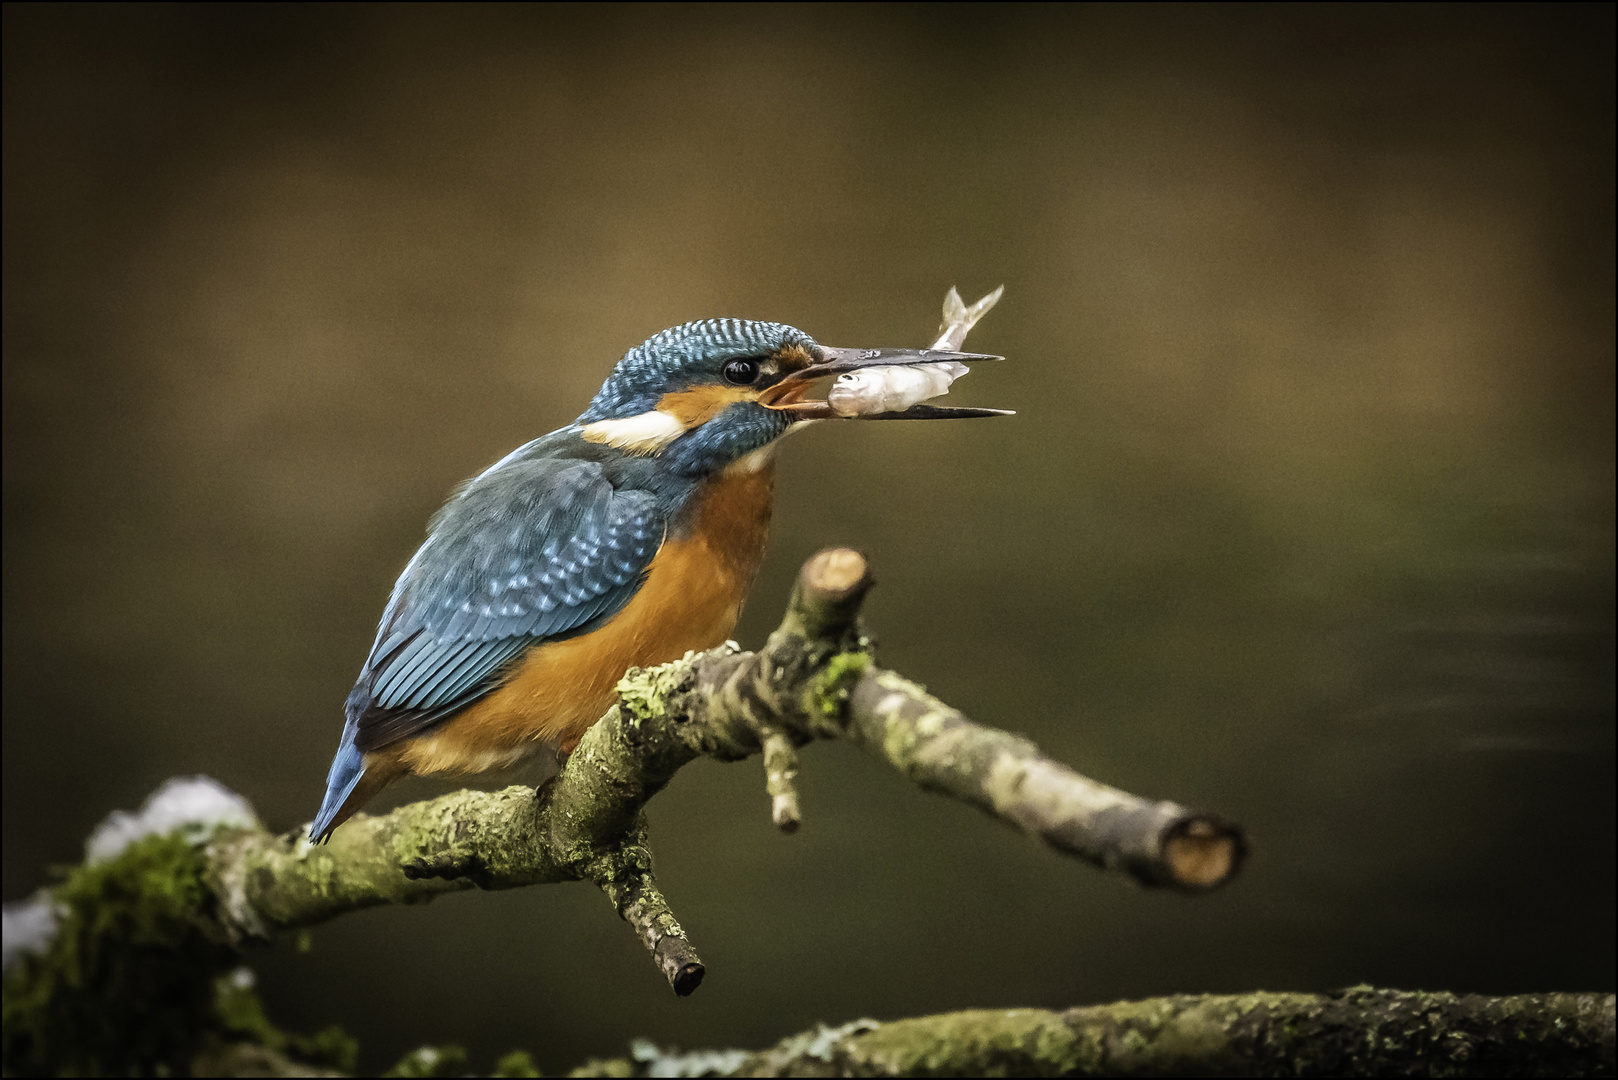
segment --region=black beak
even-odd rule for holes
[[[1001,356],[940,350],[910,349],[842,349],[822,346],[819,362],[791,373],[761,396],[761,401],[769,407],[791,413],[798,419],[842,418],[823,400],[804,400],[802,396],[814,381],[866,368],[915,365],[954,361],[966,364],[1004,360]],[[942,419],[1013,415],[1012,411],[980,408],[953,408],[919,404],[902,411],[867,414],[852,419]]]

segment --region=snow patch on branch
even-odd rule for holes
[[[5,905],[0,914],[0,971],[9,971],[15,963],[25,957],[42,955],[48,950],[57,930],[62,914],[60,906],[54,902],[48,890],[40,890],[28,899]]]
[[[259,823],[248,801],[209,776],[172,777],[151,794],[138,812],[114,811],[96,827],[86,842],[86,863],[93,864],[109,861],[119,856],[132,844],[147,837],[179,831],[193,843],[202,843],[220,826],[255,828]]]

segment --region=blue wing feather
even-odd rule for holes
[[[418,630],[407,646],[395,655],[389,656],[385,654],[375,662],[373,669],[378,673],[372,687],[373,700],[385,705],[395,702],[395,689],[405,684],[406,680],[420,664],[429,660],[434,642],[431,637]]]
[[[428,707],[430,702],[446,702],[455,701],[469,676],[475,682],[477,678],[497,665],[496,657],[507,658],[518,648],[525,647],[525,642],[515,637],[502,640],[469,642],[441,668],[434,678],[423,684],[406,706],[416,708]]]
[[[488,643],[474,639],[454,643],[445,649],[426,651],[429,662],[417,667],[417,677],[408,680],[407,694],[400,695],[396,706],[404,708],[421,708],[433,700],[434,693],[464,665],[486,652]]]
[[[531,645],[587,632],[613,616],[638,591],[646,569],[662,541],[666,514],[651,492],[613,486],[597,461],[540,458],[508,460],[472,482],[440,512],[428,540],[402,575],[353,699],[356,707],[354,741],[361,750],[372,750],[424,730],[488,693],[510,663]]]
[[[450,703],[458,701],[485,680],[487,672],[498,668],[527,648],[529,643],[520,639],[507,639],[485,643],[481,651],[465,660],[449,677],[434,697]]]

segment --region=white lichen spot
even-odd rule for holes
[[[442,1054],[437,1048],[430,1046],[421,1046],[407,1053],[395,1069],[395,1075],[410,1075],[429,1076],[436,1075],[436,1070],[442,1058]]]
[[[151,795],[137,812],[115,811],[98,825],[86,842],[86,863],[97,863],[114,859],[133,843],[146,837],[180,831],[193,843],[202,843],[216,829],[223,826],[250,828],[257,826],[257,818],[250,804],[241,796],[208,776],[170,777]]]
[[[828,1062],[832,1060],[832,1053],[840,1042],[850,1037],[879,1028],[880,1023],[868,1018],[862,1018],[837,1027],[829,1027],[823,1024],[816,1025],[818,1029],[804,1052],[807,1056]]]
[[[747,1051],[734,1050],[678,1052],[672,1050],[665,1051],[647,1039],[639,1038],[631,1043],[631,1057],[646,1067],[642,1075],[649,1077],[698,1077],[731,1075],[742,1067],[750,1055]]]
[[[812,1031],[802,1032],[783,1041],[774,1052],[790,1060],[801,1057],[806,1057],[829,1063],[833,1061],[835,1052],[844,1040],[880,1028],[880,1023],[868,1018],[862,1018],[837,1027],[830,1027],[820,1022]]]

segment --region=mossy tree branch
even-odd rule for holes
[[[500,889],[571,880],[595,881],[646,944],[677,994],[690,994],[702,980],[702,964],[654,883],[643,808],[682,766],[702,755],[732,762],[763,752],[774,823],[790,832],[799,822],[796,748],[818,738],[845,738],[883,758],[920,786],[970,803],[1099,866],[1128,872],[1143,883],[1198,893],[1217,886],[1237,872],[1245,846],[1239,829],[1222,819],[1165,802],[1151,802],[1096,782],[1044,757],[1027,740],[972,722],[901,675],[875,667],[856,616],[872,582],[865,558],[848,549],[830,549],[806,562],[781,625],[756,654],[725,647],[648,670],[631,670],[620,685],[620,703],[589,730],[559,776],[538,792],[518,787],[494,793],[463,792],[348,822],[326,846],[312,846],[301,831],[276,837],[259,830],[224,831],[211,847],[212,878],[231,931],[237,937],[259,937],[319,923],[345,912],[381,904],[417,901],[460,888]]]
[[[1614,995],[1553,994],[1498,997],[1393,991],[1358,987],[1332,994],[1188,995],[1054,1011],[1028,1009],[967,1011],[881,1023],[865,1021],[800,1033],[757,1053],[732,1050],[677,1053],[639,1042],[630,1058],[591,1061],[570,1076],[890,1076],[1611,1076],[1614,1072]]]

